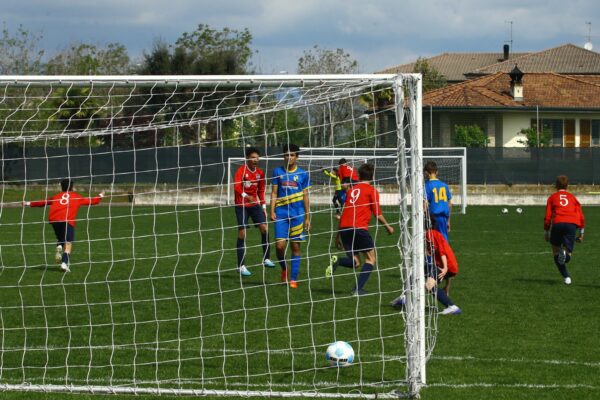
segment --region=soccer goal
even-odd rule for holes
[[[397,149],[393,148],[333,148],[302,148],[301,156],[297,164],[311,173],[311,183],[315,185],[311,194],[312,203],[317,205],[330,204],[333,191],[330,178],[323,173],[323,169],[330,171],[338,167],[339,161],[343,158],[352,168],[357,168],[364,163],[370,163],[376,166],[378,188],[382,196],[382,201],[387,205],[400,204],[395,187],[396,179]],[[466,156],[466,148],[424,148],[423,153],[423,163],[434,161],[438,166],[440,179],[452,186],[454,190],[452,200],[453,207],[458,208],[462,214],[466,214],[467,201]],[[239,157],[229,157],[227,168],[228,184],[227,203],[233,204],[233,182],[235,170],[245,163],[245,158]],[[260,167],[265,171],[272,171],[275,167],[283,164],[283,157],[263,157],[260,161]]]
[[[0,76],[1,169],[0,248],[0,390],[141,394],[218,395],[353,398],[397,397],[401,391],[415,396],[426,382],[426,361],[434,347],[437,328],[436,300],[423,291],[423,202],[423,188],[421,132],[421,77],[415,74],[394,75],[252,76]],[[282,145],[300,145],[300,166],[307,169],[312,184],[311,229],[300,246],[300,270],[297,289],[282,281],[274,245],[273,221],[267,221],[274,268],[264,268],[259,230],[248,227],[245,242],[246,266],[251,275],[241,276],[236,259],[238,224],[231,199],[232,171],[241,163],[249,146],[259,150],[267,178],[280,163]],[[327,205],[333,189],[320,169],[333,166],[341,154],[353,162],[375,165],[374,186],[381,191],[383,213],[396,231],[391,236],[372,218],[369,229],[375,245],[377,264],[360,296],[352,294],[361,272],[339,267],[331,279],[325,273],[333,255],[344,255],[335,245],[339,223]],[[73,190],[84,198],[76,218],[67,272],[61,272],[55,232],[49,224],[49,207],[32,207],[58,193],[58,202],[67,200],[58,182],[66,178],[74,184]],[[330,366],[325,356],[329,344],[343,340],[354,348],[354,363],[344,368]],[[398,310],[388,304],[403,293],[406,305]]]

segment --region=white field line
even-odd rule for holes
[[[545,359],[507,358],[482,358],[471,356],[437,356],[433,355],[431,359],[443,361],[477,362],[511,363],[534,364],[543,364],[569,366],[581,366],[595,368],[600,368],[600,362],[567,360]],[[172,347],[136,346],[128,344],[129,345],[73,346],[68,349],[73,350],[125,350],[146,351],[198,355],[201,349],[196,349],[184,348],[180,349]],[[268,352],[260,349],[248,349],[248,351],[232,348],[202,348],[202,353],[231,354],[240,354],[260,352]],[[399,356],[375,354],[361,354],[359,358],[368,359],[382,359],[386,361],[398,361],[405,360],[406,356]],[[44,351],[67,350],[67,347],[47,346],[49,347],[36,346],[34,347],[29,347],[25,351]],[[280,350],[269,350],[268,353],[275,355],[291,355],[293,352],[288,349],[282,349]],[[313,355],[323,353],[319,351],[294,351],[293,353],[297,355]],[[12,352],[25,350],[23,347],[3,347],[0,350]]]
[[[600,390],[600,386],[581,384],[532,384],[520,383],[508,384],[486,383],[458,383],[454,384],[450,383],[428,383],[425,387],[441,387],[457,389],[468,388],[508,388],[531,389],[585,389]]]

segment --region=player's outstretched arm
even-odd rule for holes
[[[276,221],[275,204],[276,204],[278,187],[277,185],[273,184],[272,187],[270,202],[270,216],[272,221]]]
[[[310,205],[309,192],[308,188],[303,190],[304,194],[303,196],[304,206],[305,216],[304,227],[306,231],[310,231],[311,226]]]
[[[383,215],[379,215],[377,218],[380,223],[383,224],[387,231],[389,235],[393,234],[394,233],[394,229],[387,221]]]

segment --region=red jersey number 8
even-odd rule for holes
[[[351,200],[350,198],[350,203],[353,204],[355,204],[358,199],[360,195],[360,189],[353,189],[350,194]]]
[[[559,194],[559,199],[560,205],[564,207],[568,205],[569,203],[567,196],[563,194],[561,194],[560,196]]]
[[[64,193],[61,197],[60,201],[59,199],[59,204],[64,205],[68,205],[69,203],[70,196],[69,193]]]

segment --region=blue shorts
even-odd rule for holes
[[[75,235],[74,227],[65,221],[61,222],[50,222],[53,228],[57,239],[57,243],[63,245],[67,242],[71,243],[74,241]]]
[[[346,191],[344,190],[339,190],[335,192],[335,195],[340,202],[342,206],[345,204],[346,198]]]
[[[304,228],[304,214],[300,215],[284,218],[278,218],[274,223],[274,230],[275,240],[305,241]]]
[[[248,223],[250,216],[254,224],[255,225],[262,224],[266,224],[266,218],[265,213],[260,205],[250,206],[252,207],[235,206],[235,211],[238,225],[238,229],[244,229],[250,226]]]
[[[577,225],[570,223],[558,223],[552,225],[550,236],[550,243],[555,246],[559,247],[563,244],[571,254],[573,250],[576,237],[576,233]]]
[[[374,242],[371,236],[367,230],[361,229],[346,228],[342,228],[339,232],[341,241],[345,251],[349,256],[353,256],[357,253],[370,251],[370,250],[374,249]]]
[[[441,214],[436,214],[438,215],[432,215],[433,220],[434,218],[435,224],[435,229],[443,235],[447,242],[448,240],[449,242],[448,235],[448,225],[449,217],[445,215]]]

